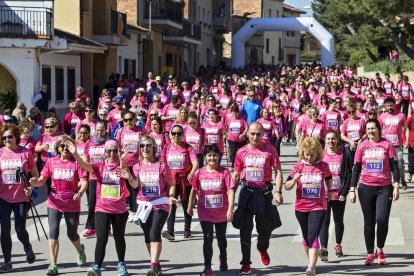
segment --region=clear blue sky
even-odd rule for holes
[[[286,0],[283,2],[289,5],[300,9],[307,12],[309,14],[305,15],[301,15],[303,16],[307,16],[312,15],[312,11],[310,8],[308,9],[303,7],[308,7],[312,6],[311,5],[312,0]]]

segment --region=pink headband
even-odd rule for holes
[[[109,147],[110,146],[120,147],[119,146],[119,145],[117,141],[115,140],[109,140],[105,142],[105,148]]]

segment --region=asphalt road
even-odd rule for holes
[[[319,275],[414,275],[414,212],[412,212],[414,199],[414,184],[409,183],[409,189],[401,192],[401,199],[393,203],[391,214],[389,233],[384,251],[388,262],[384,267],[376,265],[369,267],[363,265],[366,255],[365,245],[363,235],[363,219],[359,202],[351,204],[348,200],[345,215],[345,231],[342,245],[345,256],[337,259],[334,255],[335,238],[330,235],[329,254],[329,260],[326,264],[318,261],[317,271]],[[269,253],[271,260],[269,267],[262,266],[256,247],[256,234],[253,230],[252,253],[252,272],[256,275],[304,275],[307,265],[306,257],[302,247],[299,225],[294,214],[294,205],[295,195],[293,191],[283,191],[284,203],[279,209],[283,226],[273,232],[270,243]],[[164,275],[198,275],[203,269],[202,240],[202,233],[200,225],[195,214],[192,225],[192,238],[184,240],[183,235],[184,226],[182,209],[178,210],[175,242],[163,241],[163,251],[161,257]],[[22,246],[13,231],[13,254],[12,258],[14,269],[10,274],[21,275],[45,275],[49,260],[47,242],[40,228],[41,242],[38,241],[31,216],[26,223],[37,259],[35,263],[31,265],[27,264]],[[127,268],[131,275],[145,275],[149,266],[149,255],[146,248],[142,231],[139,226],[133,223],[128,223],[126,234],[127,247],[126,254]],[[76,266],[76,252],[66,235],[66,228],[62,219],[60,234],[60,248],[58,264],[60,274],[75,275],[85,275],[87,269],[94,258],[95,238],[89,239],[82,238],[82,243],[86,246],[87,266],[80,268]],[[227,234],[228,242],[228,256],[229,272],[218,272],[218,248],[215,240],[214,244],[213,269],[215,275],[235,275],[239,274],[241,255],[238,231],[228,224]],[[116,275],[117,257],[113,240],[111,237],[107,246],[106,255],[102,271],[104,275]],[[297,160],[293,145],[282,145],[282,152],[281,159],[284,178],[285,180],[292,166]],[[48,232],[47,220],[45,203],[40,199],[37,208],[43,224]],[[82,207],[81,224],[79,228],[79,234],[83,233],[87,207],[84,196]],[[329,233],[334,234],[332,226]]]

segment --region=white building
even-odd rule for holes
[[[18,99],[30,108],[32,96],[40,89],[41,84],[47,84],[50,97],[50,105],[58,108],[67,108],[69,102],[74,99],[76,85],[81,84],[81,53],[104,53],[106,46],[90,40],[54,28],[53,16],[54,12],[54,1],[0,1],[0,79],[8,80],[0,86],[0,93],[13,88],[17,93]]]

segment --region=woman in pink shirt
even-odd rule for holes
[[[85,160],[86,160],[85,148],[88,141],[89,141],[90,135],[90,126],[86,124],[84,124],[79,127],[78,134],[76,141],[76,146],[78,154]]]
[[[151,122],[151,127],[149,135],[150,136],[155,140],[157,146],[156,155],[157,158],[160,158],[162,150],[166,144],[163,130],[163,126],[162,121],[160,117],[155,117]]]
[[[169,214],[170,210],[170,204],[176,204],[179,202],[174,197],[176,188],[171,178],[171,172],[168,164],[161,162],[156,157],[156,152],[157,146],[154,139],[149,136],[143,136],[140,140],[140,161],[133,166],[133,176],[129,176],[128,181],[133,188],[139,188],[139,192],[136,198],[138,209],[136,216],[144,232],[145,242],[151,258],[150,267],[147,275],[161,275],[161,266],[159,260],[162,247],[161,232]],[[122,173],[129,173],[125,169]]]
[[[226,134],[226,130],[222,122],[217,119],[219,115],[217,110],[212,108],[208,110],[208,120],[204,121],[204,122],[201,127],[204,131],[205,135],[204,134],[205,141],[204,139],[204,144],[207,145],[217,144],[219,149],[221,153],[219,157],[219,162],[220,164],[224,153],[224,135]]]
[[[118,257],[118,275],[128,275],[125,262],[125,252],[126,248],[125,237],[125,230],[128,217],[128,212],[126,204],[126,199],[129,195],[125,180],[130,177],[129,171],[125,170],[126,166],[124,159],[127,151],[121,152],[119,144],[116,140],[107,140],[104,145],[105,153],[105,159],[104,163],[86,163],[82,157],[77,152],[76,146],[72,143],[68,143],[69,149],[80,166],[89,173],[95,175],[97,179],[96,184],[96,196],[95,217],[96,236],[95,259],[88,271],[88,275],[99,275],[104,259],[110,226],[112,226],[113,235],[115,242],[115,246]],[[122,169],[125,169],[120,175],[119,171]]]
[[[333,213],[335,228],[336,243],[335,250],[336,257],[343,257],[342,246],[341,246],[344,230],[344,215],[346,203],[346,197],[349,191],[352,171],[352,164],[349,159],[342,151],[338,132],[329,129],[325,136],[325,143],[326,147],[323,155],[323,159],[329,166],[332,176],[333,182],[332,187],[334,198],[334,200],[328,202],[327,211],[319,237],[320,238],[321,248],[319,254],[321,260],[325,262],[328,261],[328,255],[329,227],[331,219],[331,212]]]
[[[310,137],[306,137],[300,145],[298,153],[300,160],[293,167],[286,182],[285,187],[288,191],[296,187],[296,193],[295,214],[301,228],[303,237],[303,244],[306,255],[307,254],[309,263],[306,271],[306,275],[316,275],[316,265],[320,247],[318,237],[322,227],[326,213],[328,201],[333,200],[332,177],[328,164],[322,160],[323,156],[323,151],[318,139]]]
[[[198,201],[197,210],[200,223],[203,231],[204,241],[203,250],[205,270],[199,275],[208,276],[212,276],[211,262],[213,254],[213,228],[215,228],[216,236],[220,251],[219,257],[220,263],[220,271],[228,271],[227,258],[227,243],[226,236],[227,222],[233,221],[233,215],[236,186],[233,181],[229,170],[221,166],[218,162],[220,152],[216,145],[207,145],[204,150],[204,154],[207,165],[196,171],[192,181],[192,185],[187,212],[190,216],[193,216],[194,199],[198,196]]]
[[[78,135],[79,130],[80,126],[85,124],[90,126],[90,135],[94,135],[95,133],[95,125],[97,121],[97,120],[95,117],[95,110],[91,107],[86,107],[84,111],[85,113],[85,118],[82,120],[76,125],[75,134]]]
[[[204,130],[199,126],[197,114],[190,112],[187,122],[188,126],[184,131],[184,138],[183,136],[184,141],[193,147],[195,152],[197,155],[199,166],[201,166],[204,164],[203,160],[203,156],[204,134]]]
[[[58,156],[48,159],[43,169],[39,178],[34,177],[30,179],[31,186],[38,187],[43,186],[48,178],[52,178],[50,191],[48,195],[47,207],[48,211],[49,235],[49,251],[51,262],[47,271],[47,275],[54,275],[58,274],[57,260],[59,248],[59,234],[60,222],[63,215],[66,222],[67,232],[68,237],[76,249],[77,253],[77,266],[83,266],[86,262],[86,258],[84,245],[80,243],[80,238],[77,232],[79,222],[81,197],[87,188],[87,174],[79,165],[74,158],[68,147],[69,142],[76,144],[73,139],[66,135],[59,138],[54,146]]]
[[[75,131],[77,123],[79,123],[83,118],[84,120],[84,115],[81,111],[81,106],[79,103],[73,102],[69,104],[70,110],[70,112],[66,114],[64,119],[63,126],[63,130],[65,134],[70,135],[75,135]]]
[[[235,157],[237,152],[244,144],[245,136],[247,128],[247,123],[245,119],[241,117],[238,105],[236,104],[231,106],[230,110],[233,116],[226,120],[226,124],[225,124],[227,135],[227,140],[229,147],[229,158],[233,168],[234,167]]]
[[[47,118],[45,121],[44,126],[45,132],[42,134],[37,143],[35,149],[36,152],[41,152],[41,158],[44,163],[46,163],[49,158],[55,157],[57,153],[55,150],[55,146],[56,142],[63,134],[57,131],[58,127],[58,120],[55,118]]]
[[[316,107],[313,107],[309,108],[308,113],[310,120],[305,121],[301,126],[301,132],[302,134],[300,138],[300,144],[304,139],[306,137],[310,137],[318,139],[321,143],[322,144],[324,144],[323,140],[325,135],[326,130],[324,122],[319,119],[318,118],[319,113],[317,108]]]
[[[26,183],[21,179],[17,182],[16,175],[17,169],[20,168],[26,176],[29,172],[34,177],[38,177],[39,174],[36,166],[32,152],[20,145],[20,131],[18,127],[12,124],[6,124],[1,127],[0,133],[4,147],[0,148],[0,170],[1,174],[0,187],[0,206],[1,214],[0,218],[1,228],[1,243],[2,253],[4,257],[4,263],[0,267],[0,272],[8,272],[13,269],[11,259],[12,246],[11,231],[11,222],[10,218],[12,210],[14,214],[14,226],[19,240],[23,245],[27,261],[30,265],[35,261],[36,257],[32,249],[30,242],[29,235],[26,229],[26,220],[32,188],[26,188]]]
[[[351,204],[356,202],[356,187],[359,182],[358,195],[364,218],[364,236],[368,255],[364,265],[373,265],[376,257],[378,264],[385,265],[386,261],[383,250],[388,232],[388,227],[392,201],[399,200],[399,182],[400,176],[398,164],[394,147],[391,142],[381,137],[381,126],[377,119],[371,119],[366,122],[367,140],[363,141],[358,147],[355,154],[353,171],[351,180],[350,197]],[[377,235],[377,248],[374,255],[375,232]],[[394,181],[392,185],[391,173]]]
[[[36,163],[38,158],[38,154],[35,152],[36,142],[32,136],[32,132],[34,127],[34,125],[30,120],[26,119],[25,119],[20,122],[19,126],[20,134],[20,143],[19,145],[24,147],[30,151],[33,155],[35,159]]]
[[[171,171],[172,182],[176,187],[174,197],[177,198],[180,196],[183,208],[185,221],[184,228],[184,238],[191,238],[191,217],[186,212],[188,205],[188,196],[191,190],[191,181],[195,172],[198,168],[198,159],[193,147],[183,141],[184,128],[180,125],[173,125],[170,132],[171,143],[163,149],[161,157],[161,162],[168,164]],[[163,237],[169,240],[175,240],[174,230],[176,206],[172,206],[170,214],[167,223],[167,231],[162,231],[162,237]]]
[[[341,135],[341,139],[345,142],[345,154],[349,156],[351,163],[353,163],[356,147],[363,141],[366,136],[365,129],[365,119],[361,118],[356,115],[356,105],[352,104],[348,106],[347,111],[349,118],[344,121],[340,128]]]

